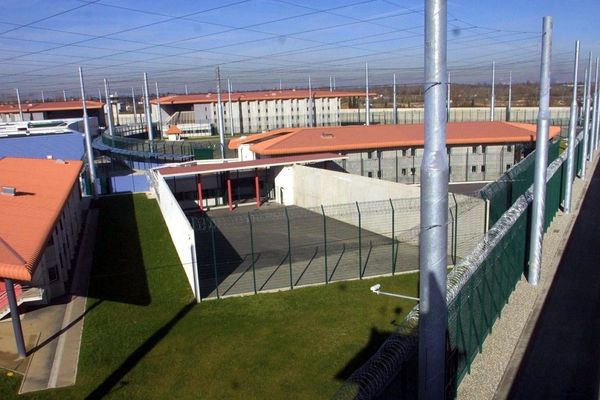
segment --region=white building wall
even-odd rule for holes
[[[44,289],[44,301],[47,302],[54,298],[65,294],[66,283],[72,274],[81,225],[82,220],[79,188],[76,184],[73,188],[53,229],[48,243],[44,251],[30,285]]]

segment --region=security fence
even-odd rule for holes
[[[418,198],[319,206],[315,208],[285,207],[272,204],[255,211],[245,212],[238,209],[229,215],[215,215],[196,212],[190,218],[196,237],[198,272],[202,297],[217,297],[286,289],[309,285],[388,274],[418,269],[418,247],[420,202]],[[483,200],[465,196],[450,198],[448,213],[448,264],[453,265],[466,255],[484,234],[486,206]]]
[[[532,152],[520,162],[515,165],[496,180],[485,186],[480,192],[482,197],[490,202],[490,210],[489,214],[490,222],[490,226],[494,225],[500,218],[521,195],[533,184],[535,165],[535,152]],[[548,165],[558,157],[560,148],[560,142],[557,140],[551,142],[548,148]]]
[[[529,186],[512,204],[468,255],[456,265],[448,276],[447,302],[448,306],[448,324],[446,354],[446,398],[453,398],[461,380],[470,369],[471,364],[491,330],[519,279],[523,275],[529,255],[530,205],[533,199],[533,188]],[[417,304],[397,329],[384,343],[368,362],[354,372],[334,397],[338,399],[368,399],[385,394],[393,380],[394,396],[399,397],[413,390],[417,380],[416,361],[418,334],[419,309]],[[547,229],[551,221],[558,211],[563,197],[566,174],[566,152],[564,152],[548,166],[545,225]],[[578,149],[577,165],[579,169],[583,162],[582,152]],[[581,133],[574,145],[580,145],[582,137]]]

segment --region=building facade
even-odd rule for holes
[[[290,90],[276,91],[246,92],[232,93],[230,103],[228,93],[221,94],[222,99],[225,135],[236,135],[260,132],[285,127],[331,126],[340,124],[341,101],[345,98],[353,98],[365,96],[360,92],[324,91]],[[218,134],[218,108],[217,95],[210,94],[165,96],[160,99],[160,110],[165,131],[174,121],[179,127],[179,123],[194,124],[208,124],[212,127],[214,134]],[[155,99],[152,103],[153,120],[158,120],[159,107]]]

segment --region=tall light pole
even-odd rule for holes
[[[446,295],[448,216],[448,160],[446,146],[446,120],[445,105],[447,85],[447,61],[446,57],[447,41],[447,0],[425,0],[424,99],[425,121],[424,152],[421,165],[420,226],[419,256],[420,262],[420,270],[419,349],[419,399],[424,400],[443,399],[445,395],[445,354],[447,321],[446,312]]]
[[[224,128],[223,111],[223,107],[221,99],[220,73],[220,69],[217,65],[216,69],[217,87],[217,103],[218,125],[220,141],[221,158],[224,159],[225,157],[225,149]]]
[[[584,131],[583,142],[583,154],[584,160],[583,165],[582,178],[585,177],[586,163],[589,159],[588,154],[589,141],[590,137],[589,133],[590,129],[590,120],[591,112],[590,114],[591,98],[591,83],[592,61],[592,54],[590,51],[588,60],[586,87],[586,95],[584,101],[585,112],[584,117],[584,126],[583,133]]]
[[[159,83],[155,82],[155,86],[157,101],[158,118],[161,137],[163,136],[163,127],[162,112],[160,100],[160,94],[158,84]]]
[[[108,124],[109,132],[110,136],[114,136],[114,122],[112,110],[112,101],[110,95],[110,90],[109,83],[106,78],[105,80],[104,78],[104,83],[106,102],[107,112]]]
[[[148,73],[144,72],[144,110],[148,132],[148,139],[152,142],[154,139],[154,133],[152,123],[152,119],[150,106],[149,93],[147,74]],[[150,148],[152,151],[152,143]]]
[[[370,124],[370,112],[369,91],[369,80],[368,63],[365,63],[365,119],[365,123],[368,127]]]
[[[18,106],[19,113],[20,117],[20,121],[24,121],[24,117],[22,109],[22,106],[20,97],[20,93],[18,88],[16,88],[16,94]]]
[[[44,92],[45,91],[41,90],[41,95],[42,103],[45,103],[45,97]]]
[[[396,79],[396,75],[394,72],[393,77],[393,124],[397,124],[398,123],[397,116],[397,88]]]
[[[309,92],[308,105],[308,113],[309,127],[313,127],[313,108],[314,110],[313,104],[312,85],[311,81],[311,77],[309,75],[308,80],[308,88]]]
[[[134,117],[134,124],[136,124],[137,126],[138,121],[137,116],[136,101],[134,88],[131,88],[132,100],[132,105]]]
[[[79,73],[81,93],[82,105],[83,113],[84,131],[86,151],[88,160],[88,166],[89,176],[92,194],[93,197],[96,197],[96,175],[94,159],[89,122],[86,104],[86,99],[83,75],[81,66],[79,68]]]
[[[495,119],[495,61],[493,61],[492,64],[492,77],[491,88],[490,109],[490,121],[494,121]]]
[[[552,37],[552,17],[546,16],[543,20],[542,52],[540,74],[540,91],[536,138],[536,151],[534,185],[531,227],[530,252],[528,270],[528,280],[533,285],[537,285],[539,281],[541,264],[544,225],[548,148],[548,138],[550,118],[549,106],[550,98],[550,72]]]
[[[448,72],[447,79],[447,88],[446,107],[447,114],[446,121],[450,122],[451,99],[451,93],[450,76],[450,72]]]
[[[506,119],[507,121],[511,121],[512,103],[512,71],[510,71],[509,74],[508,96],[508,100],[507,111]]]
[[[63,91],[63,98],[66,103],[67,100],[66,92],[64,89]]]
[[[572,102],[571,103],[568,137],[568,143],[567,176],[565,188],[564,209],[565,213],[570,213],[571,209],[572,187],[572,181],[574,177],[575,167],[576,125],[577,127],[577,93],[579,57],[579,52],[580,42],[576,40],[575,53]]]
[[[228,91],[228,101],[229,115],[230,135],[233,136],[234,134],[234,122],[233,113],[232,96],[231,98],[232,90],[232,86],[230,80],[231,79],[227,79]]]

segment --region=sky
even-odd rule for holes
[[[421,84],[423,79],[424,2],[412,0],[217,0],[209,1],[177,0],[0,0],[0,15],[0,98],[10,98],[18,87],[26,100],[40,100],[42,90],[46,98],[62,98],[64,89],[68,97],[79,97],[78,67],[82,66],[88,95],[97,96],[105,77],[110,82],[111,90],[122,93],[141,92],[144,71],[148,74],[152,93],[157,82],[161,93],[184,93],[186,84],[189,92],[214,92],[216,88],[216,66],[220,68],[223,86],[230,80],[234,90],[269,89],[280,87],[306,87],[310,75],[314,87],[329,87],[330,77],[335,77],[337,89],[363,86],[365,62],[369,64],[370,81],[374,85],[390,83],[395,72],[399,84]],[[492,61],[496,62],[496,82],[506,83],[511,72],[514,82],[539,80],[542,16],[553,16],[552,82],[572,81],[575,40],[581,40],[580,75],[586,66],[589,52],[600,55],[600,25],[596,20],[600,13],[600,0],[506,0],[500,1],[448,0],[448,68],[453,83],[490,83]]]

